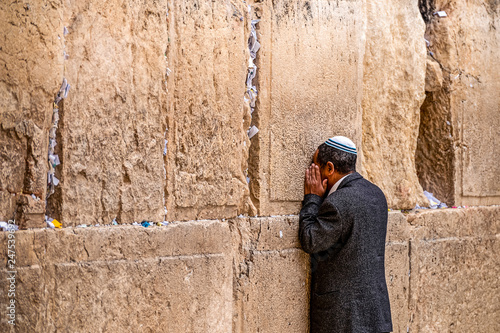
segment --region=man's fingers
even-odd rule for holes
[[[312,176],[313,178],[312,171],[312,166],[313,165],[309,166],[308,171],[308,181],[310,185],[312,182]]]
[[[317,165],[314,165],[314,174],[315,182],[317,183],[321,183],[321,176],[319,168]]]
[[[322,176],[320,174],[320,170],[318,166],[316,164],[315,166],[316,176],[318,177]]]

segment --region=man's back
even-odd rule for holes
[[[387,202],[382,191],[357,173],[353,173],[344,179],[336,191],[331,194],[323,201],[318,195],[310,194],[305,196],[300,217],[300,240],[305,251],[312,254],[311,326],[311,332],[388,332],[392,330],[389,300],[385,278],[384,260],[387,225]]]

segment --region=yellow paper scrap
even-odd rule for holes
[[[62,228],[62,223],[61,223],[55,219],[52,221],[52,222],[55,227],[58,228]]]

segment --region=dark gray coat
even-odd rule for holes
[[[346,333],[351,332],[360,333],[391,332],[392,328],[390,306],[385,276],[384,262],[388,212],[385,195],[377,186],[364,179],[359,173],[353,173],[343,180],[337,190],[324,199],[314,194],[305,195],[301,212],[299,236],[303,250],[311,254],[311,262],[312,276],[310,321],[311,333]]]

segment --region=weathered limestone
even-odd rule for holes
[[[99,228],[25,231],[17,233],[17,261],[16,332],[50,332],[70,329],[75,332],[128,331],[133,327],[135,331],[198,332],[231,332],[232,280],[230,250],[230,238],[228,225],[217,221],[200,221],[187,223],[176,223],[163,228],[123,227],[103,227]],[[2,268],[6,265],[6,247],[1,247]],[[2,315],[1,332],[9,332],[9,327]],[[0,302],[3,309],[7,297],[1,297]],[[6,243],[5,239],[6,233],[1,233],[2,244]],[[0,273],[5,277],[5,268]]]
[[[70,330],[80,332],[107,330],[116,331],[218,332],[307,332],[310,277],[309,258],[299,247],[297,215],[261,218],[242,218],[226,221],[175,222],[165,227],[144,227],[122,226],[86,228],[65,228],[61,230],[40,229],[16,232],[16,268],[17,272],[16,320],[18,332],[48,332]],[[386,253],[386,277],[390,295],[394,332],[441,332],[445,331],[494,333],[499,330],[499,276],[500,207],[479,207],[470,209],[429,210],[405,215],[399,212],[389,213]],[[0,276],[6,277],[7,245],[0,248]],[[3,315],[0,320],[0,331],[10,332]],[[6,245],[7,232],[0,232],[0,244]],[[4,309],[7,296],[0,298],[0,307]],[[6,284],[2,284],[0,296],[6,294]]]
[[[446,331],[461,332],[497,332],[500,328],[498,318],[500,314],[499,291],[500,283],[498,277],[500,273],[500,262],[498,254],[500,250],[500,211],[498,207],[482,207],[463,210],[443,210],[438,212],[426,211],[411,217],[413,226],[411,246],[410,308],[413,315],[410,330],[417,332],[442,332]]]
[[[247,44],[249,17],[243,4],[234,5],[231,1],[216,2],[210,1],[179,3],[165,0],[138,4],[115,0],[104,3],[94,1],[55,3],[47,8],[37,5],[3,5],[1,13],[6,28],[1,30],[8,40],[0,51],[3,71],[0,92],[2,97],[0,142],[2,173],[0,185],[1,199],[1,221],[14,218],[18,209],[17,222],[27,221],[23,227],[44,226],[40,218],[45,213],[64,222],[64,226],[93,223],[108,224],[115,218],[122,223],[145,220],[164,221],[166,207],[170,212],[168,220],[232,217],[242,212],[252,212],[245,172],[247,165],[249,141],[246,132],[250,119],[249,111],[243,104],[248,55]],[[33,193],[44,201],[46,188],[47,156],[47,133],[52,117],[52,102],[64,76],[71,85],[69,97],[60,104],[56,151],[62,163],[55,171],[60,182],[45,208],[9,194]],[[36,218],[39,225],[28,222]]]
[[[258,7],[257,16],[263,20],[257,25],[262,47],[258,57],[259,75],[258,81],[260,94],[253,121],[261,131],[252,141],[250,156],[251,162],[250,166],[252,199],[261,215],[298,213],[302,199],[304,170],[310,162],[315,149],[328,138],[335,135],[345,135],[351,137],[356,144],[361,144],[361,96],[364,48],[365,18],[363,1],[298,1],[292,2],[283,0],[264,3]]]
[[[168,127],[167,202],[169,220],[232,217],[250,209],[245,200],[248,196],[249,191],[244,171],[247,167],[248,149],[250,143],[246,132],[250,122],[250,112],[244,105],[244,95],[249,53],[247,44],[249,19],[246,6],[241,2],[203,0],[182,2],[171,1],[169,7],[169,40],[165,47],[167,51],[168,63],[172,71],[168,81]]]
[[[46,208],[31,204],[31,193],[44,201],[46,192],[47,170],[47,153],[48,145],[47,136],[49,125],[52,119],[52,102],[62,80],[62,68],[63,58],[61,37],[63,33],[63,27],[59,19],[62,11],[62,4],[58,1],[53,1],[50,6],[43,3],[4,2],[0,3],[0,38],[2,42],[0,49],[0,219],[4,221],[15,217],[19,224],[23,225],[35,215],[44,213]],[[40,220],[28,226],[43,226]]]
[[[497,1],[440,0],[436,1],[420,0],[421,10],[427,25],[426,37],[430,44],[429,49],[434,60],[439,63],[443,74],[443,87],[436,91],[430,91],[423,106],[417,154],[417,169],[423,188],[434,193],[437,198],[449,204],[462,205],[492,204],[500,202],[500,166],[498,162],[500,137],[500,66],[500,7]],[[432,14],[439,10],[446,11],[448,17],[440,18]]]
[[[385,257],[386,271],[386,280],[388,288],[391,306],[391,312],[393,324],[393,332],[405,332],[409,324],[410,318],[408,311],[409,302],[408,298],[410,290],[409,287],[409,254],[409,240],[410,234],[407,221],[404,215],[399,212],[391,212],[389,215]]]
[[[361,148],[359,170],[383,189],[392,208],[409,208],[426,203],[416,173],[425,188],[450,205],[492,204],[500,202],[498,150],[500,134],[499,6],[494,2],[455,0],[385,1],[246,1],[147,1],[135,4],[122,0],[102,2],[91,0],[35,4],[21,3],[1,4],[0,98],[0,221],[15,218],[22,228],[42,227],[45,213],[62,221],[64,226],[117,222],[177,220],[297,213],[301,205],[303,173],[316,146],[335,133],[350,136]],[[46,205],[48,130],[52,121],[52,102],[64,77],[72,85],[67,99],[60,103],[56,151],[62,163],[55,170],[60,183]],[[256,26],[261,47],[257,57],[258,73],[255,80],[259,93],[254,114],[243,99],[249,54],[247,42],[252,19],[262,20]],[[426,53],[419,6],[427,26],[428,49]],[[249,141],[246,132],[250,125],[256,125],[261,131]],[[444,9],[449,16],[439,19],[433,12]],[[416,131],[420,124],[415,164]],[[427,96],[418,114],[426,90]]]
[[[65,227],[81,224],[165,220],[177,221],[203,218],[232,220],[187,222],[148,228],[125,226],[54,230],[41,229],[16,232],[17,306],[17,331],[100,331],[235,332],[307,332],[310,273],[308,256],[301,250],[297,238],[298,216],[271,216],[299,212],[303,173],[317,145],[332,135],[348,135],[361,147],[359,170],[385,191],[391,208],[409,208],[426,203],[419,183],[446,203],[460,205],[500,203],[500,93],[500,7],[497,1],[460,0],[320,1],[173,1],[85,1],[0,3],[0,221],[14,218],[22,228],[42,227],[45,213],[62,221]],[[386,258],[387,274],[395,332],[498,332],[499,328],[499,207],[430,211],[410,214],[390,213]],[[52,103],[64,77],[72,85],[67,99],[60,103],[56,152],[63,163],[55,169],[60,183],[46,204],[48,131],[52,121]],[[243,99],[248,68],[248,39],[252,19],[261,19],[256,28],[261,46],[256,59],[258,98],[254,114]],[[6,275],[7,233],[0,233],[1,277]],[[261,131],[250,140],[246,132],[251,124]],[[5,308],[5,284],[1,284],[0,307]],[[446,19],[432,15],[436,10],[446,10]],[[10,329],[1,315],[1,332]],[[235,218],[238,214],[270,216]]]
[[[165,51],[167,44],[167,1],[146,2],[141,4],[118,0],[104,2],[92,1],[65,3],[62,20],[68,31],[67,36],[60,36],[64,42],[59,51],[69,54],[64,66],[64,75],[71,85],[70,93],[60,110],[60,119],[57,148],[62,164],[56,168],[56,176],[62,181],[49,201],[48,215],[60,219],[67,225],[76,225],[82,223],[110,223],[115,217],[119,222],[130,223],[136,220],[162,221],[164,217],[163,200],[165,181],[163,176],[164,170],[163,152],[166,115],[166,70]]]
[[[429,56],[427,59],[426,67],[425,84],[425,91],[428,92],[438,91],[442,88],[443,82],[443,75],[442,70],[439,63],[434,60]]]
[[[301,250],[297,235],[298,222],[296,217],[270,217],[266,218],[243,218],[232,221],[233,236],[234,266],[233,276],[234,280],[233,332],[237,333],[250,332],[306,332],[308,328],[308,309],[310,280],[309,265],[309,256]]]
[[[426,47],[424,39],[425,26],[419,11],[417,0],[408,1],[394,0],[389,1],[378,0],[366,2],[367,14],[366,45],[364,60],[363,85],[363,157],[362,162],[367,178],[379,186],[386,195],[389,207],[412,209],[417,204],[428,205],[417,177],[415,163],[415,154],[420,114],[420,107],[425,97],[424,91],[426,67],[425,59]]]

